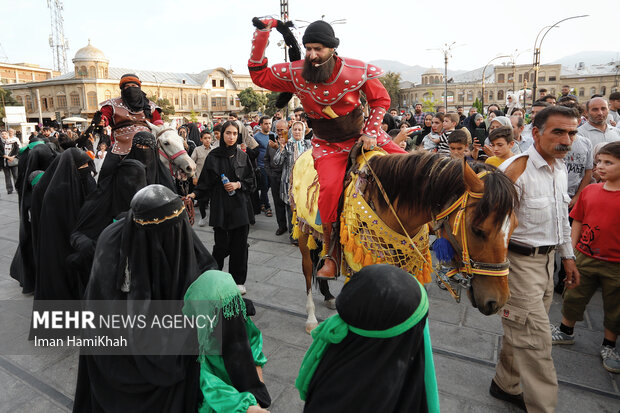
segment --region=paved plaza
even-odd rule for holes
[[[257,314],[254,321],[264,334],[264,350],[269,360],[264,369],[265,382],[273,400],[270,412],[302,412],[303,405],[293,384],[304,354],[312,339],[304,332],[305,298],[300,255],[296,247],[289,244],[286,235],[275,237],[276,224],[275,217],[257,216],[257,222],[250,230],[249,276],[246,284],[248,295],[256,304]],[[484,317],[465,299],[459,305],[448,294],[431,284],[428,290],[430,298],[430,325],[442,412],[508,412],[519,411],[489,396],[488,391],[500,347],[502,329],[499,316]],[[560,384],[558,412],[618,412],[620,408],[620,377],[604,371],[598,354],[603,336],[603,314],[601,297],[599,292],[588,307],[585,322],[576,324],[576,345],[554,347],[553,356]],[[53,354],[22,356],[0,354],[0,412],[71,412],[76,382],[78,351],[65,350]],[[0,198],[0,300],[33,300],[23,296],[17,282],[9,277],[9,266],[17,244],[18,222],[17,195],[2,191]],[[23,342],[24,352],[34,353],[33,344],[27,341],[28,318],[1,314],[0,343],[9,340]],[[213,245],[213,233],[210,227],[194,227],[210,251]],[[322,296],[316,291],[314,295],[318,316],[321,320],[335,313],[322,305]],[[551,321],[557,323],[560,319],[561,296],[555,294],[551,312]],[[329,284],[335,296],[343,285],[340,280]]]

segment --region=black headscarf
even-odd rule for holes
[[[425,346],[424,331],[427,319],[425,315],[417,324],[400,334],[389,338],[368,338],[349,331],[342,341],[328,346],[309,384],[304,412],[320,412],[324,413],[349,411],[362,412],[428,412],[425,382]],[[426,298],[426,293],[414,277],[402,270],[386,264],[367,266],[352,277],[350,282],[346,284],[336,302],[339,317],[348,325],[362,330],[379,331],[394,327],[406,321]]]
[[[141,162],[131,159],[124,159],[119,165],[112,175],[100,182],[97,190],[89,196],[80,211],[75,228],[70,239],[75,252],[68,258],[68,262],[79,275],[78,279],[81,281],[80,289],[83,294],[89,276],[97,240],[102,231],[121,213],[129,209],[131,200],[138,191],[147,185],[145,167]]]
[[[92,159],[83,151],[76,148],[70,148],[62,153],[44,195],[39,217],[38,242],[35,259],[37,263],[35,300],[61,300],[80,299],[79,291],[76,280],[70,274],[65,260],[72,251],[70,244],[70,237],[80,210],[88,195],[95,190],[96,184],[89,167],[80,168]],[[42,184],[47,172],[38,184]]]
[[[160,185],[149,185],[134,195],[127,217],[112,224],[103,231],[98,240],[90,278],[84,298],[87,303],[91,300],[182,300],[188,287],[203,271],[216,268],[215,262],[190,225],[181,200],[170,190]],[[96,412],[123,412],[147,413],[154,412],[194,412],[198,410],[200,369],[195,356],[156,356],[138,355],[108,356],[80,355],[75,401],[73,411],[81,413]],[[145,223],[157,219],[159,223]]]
[[[147,119],[151,119],[151,112],[150,103],[145,93],[141,89],[140,87],[125,87],[121,92],[121,97],[123,101],[132,112],[137,112],[144,111],[144,114]]]
[[[31,208],[33,188],[30,177],[35,171],[43,171],[47,169],[57,154],[48,146],[42,143],[27,149],[19,155],[20,181],[15,183],[20,197],[19,207],[20,213],[19,242],[10,269],[10,273],[11,277],[19,281],[23,294],[31,293],[34,291],[35,283],[35,272],[33,248],[32,243],[31,212]]]
[[[193,141],[196,145],[197,147],[203,144],[200,140],[200,132],[197,125],[194,123],[189,123],[186,127],[188,131],[187,139]]]
[[[222,126],[220,135],[219,146],[210,152],[214,156],[222,158],[229,158],[235,155],[237,150],[237,145],[242,144],[242,138],[241,133],[239,133],[236,144],[229,146],[225,143],[224,134],[225,130],[230,126],[235,126],[238,132],[239,132],[239,127],[237,123],[233,121],[227,121]]]
[[[395,121],[393,116],[388,113],[387,112],[384,116],[382,123],[387,125],[388,126],[387,131],[390,131],[394,129],[397,129],[396,125],[396,121]]]

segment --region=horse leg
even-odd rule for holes
[[[330,292],[328,280],[322,279],[318,279],[319,290],[324,297],[324,305],[328,308],[332,310],[336,310],[335,302],[335,298]],[[321,249],[320,248],[310,252],[313,262],[313,266],[316,267],[320,259],[320,253]]]
[[[306,304],[307,319],[306,322],[306,332],[309,334],[312,330],[318,326],[318,320],[316,319],[315,310],[312,293],[312,285],[313,263],[310,252],[310,250],[307,245],[309,234],[302,233],[299,238],[299,247],[302,257],[302,270],[304,275],[307,295]]]

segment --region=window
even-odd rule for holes
[[[66,108],[67,106],[66,96],[62,95],[58,95],[60,96],[57,96],[57,103],[59,108]]]
[[[185,97],[184,95],[182,101],[184,106],[187,106],[187,94]]]
[[[80,99],[78,94],[74,92],[70,94],[70,103],[71,107],[80,107]]]
[[[211,100],[211,106],[214,107],[216,106],[217,102],[216,98],[214,97],[212,97]]]
[[[201,97],[201,104],[202,108],[207,108],[207,96],[206,94],[202,94]]]
[[[580,97],[584,97],[585,95],[585,89],[583,88],[579,88],[578,96]]]
[[[216,79],[212,79],[212,87],[217,87],[217,81]]]
[[[458,96],[458,101],[462,101],[460,102],[464,101],[464,95],[463,93],[459,93]]]
[[[26,95],[25,99],[26,105],[25,103],[25,108],[27,112],[32,112],[33,110],[33,103],[30,95]]]
[[[508,75],[508,79],[507,77],[508,82],[512,82],[514,78],[512,73],[511,73],[509,74]]]
[[[600,94],[603,95],[607,94],[606,93],[606,86],[601,86],[601,90]]]
[[[91,78],[96,78],[96,70],[94,66],[90,66],[88,69],[88,77]]]
[[[493,91],[489,91],[489,100],[493,100],[494,95]]]
[[[590,90],[590,96],[592,96],[592,95],[596,94],[596,89],[595,87],[591,87]]]
[[[80,69],[80,77],[86,77],[88,72],[87,71],[87,70],[85,66],[81,66]]]
[[[523,74],[519,74],[518,78],[518,82],[521,83],[522,83],[523,79]]]
[[[96,110],[98,105],[96,92],[88,92],[87,96],[88,108],[90,110]]]
[[[473,101],[473,92],[470,90],[468,90],[467,93],[467,101]]]
[[[42,111],[46,111],[48,110],[47,107],[47,102],[46,98],[41,98],[41,109]]]
[[[198,97],[195,93],[193,96],[193,104],[194,106],[198,106]]]
[[[554,75],[550,75],[548,79],[550,81],[548,82],[552,82],[556,81],[556,76]]]
[[[497,100],[501,101],[504,100],[504,91],[502,90],[498,90],[497,95]]]
[[[174,102],[175,102],[174,105],[177,106],[179,105],[179,98],[176,96],[175,95]]]
[[[504,83],[505,81],[505,76],[504,74],[500,74],[499,73],[497,82],[500,83]]]
[[[538,81],[540,82],[544,82],[546,81],[546,77],[543,73],[543,75],[541,75],[538,77]]]
[[[230,106],[234,106],[234,96],[231,95],[230,98],[229,102]]]
[[[222,78],[220,81],[220,87],[223,88],[224,88],[224,81]]]
[[[111,92],[110,90],[106,90],[104,94],[104,100],[110,100],[111,98]]]

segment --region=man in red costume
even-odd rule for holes
[[[160,113],[161,109],[155,103],[148,100],[145,93],[141,89],[141,82],[137,75],[131,74],[126,74],[121,77],[119,84],[121,91],[121,97],[105,101],[100,104],[102,107],[100,111],[104,126],[110,125],[112,129],[111,139],[112,145],[111,152],[120,155],[125,155],[130,151],[132,144],[133,136],[140,131],[152,132],[148,126],[147,120],[156,125],[163,124]]]
[[[289,63],[281,63],[270,67],[264,54],[268,41],[270,29],[278,24],[276,19],[262,20],[264,27],[255,31],[248,66],[253,82],[257,85],[272,91],[295,93],[301,101],[314,133],[312,140],[312,153],[320,184],[318,207],[323,230],[324,241],[332,249],[325,257],[325,263],[316,276],[325,279],[333,279],[338,271],[337,264],[340,250],[333,227],[337,221],[338,206],[349,153],[355,142],[362,142],[365,150],[373,150],[377,145],[389,153],[404,153],[380,127],[385,113],[391,107],[389,94],[378,79],[384,72],[379,68],[354,59],[339,57],[335,50],[339,44],[332,27],[326,22],[321,20],[311,23],[307,28],[302,39],[306,52],[305,59]],[[370,109],[370,115],[365,124],[360,99],[360,90],[365,93]]]

